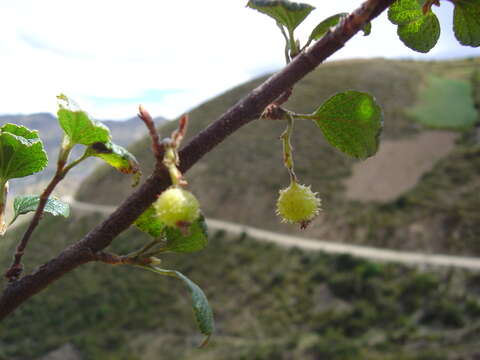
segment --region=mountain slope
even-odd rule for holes
[[[42,190],[46,182],[50,180],[55,171],[56,161],[58,150],[62,140],[63,133],[56,118],[52,114],[46,113],[39,113],[27,115],[0,115],[0,126],[6,123],[13,123],[25,126],[33,130],[38,130],[49,159],[48,167],[42,172],[29,177],[13,180],[10,185],[10,192],[14,194],[37,193]],[[115,121],[107,120],[102,122],[111,129],[112,138],[116,144],[126,147],[133,142],[143,137],[147,133],[144,125],[137,117],[123,121]],[[84,178],[88,176],[99,162],[92,159],[83,163],[72,171],[72,176],[68,177],[61,185],[60,194],[73,194],[75,190]],[[72,158],[78,157],[83,150],[78,147],[72,153]],[[159,117],[154,120],[159,127],[166,120]]]
[[[382,139],[385,149],[403,139],[415,140],[419,134],[428,134],[429,141],[433,141],[427,163],[421,166],[422,148],[417,149],[410,144],[400,146],[397,152],[404,161],[383,161],[383,167],[376,166],[380,176],[372,180],[371,191],[375,192],[379,186],[390,186],[394,196],[382,201],[353,199],[349,196],[348,185],[355,164],[359,163],[327,145],[316,126],[308,121],[297,123],[294,138],[296,172],[303,183],[309,184],[322,197],[324,210],[305,233],[308,237],[316,237],[327,240],[418,250],[464,254],[480,254],[475,238],[480,234],[479,222],[462,209],[480,206],[476,193],[479,183],[478,146],[453,132],[432,132],[411,119],[408,110],[418,102],[418,95],[432,75],[462,81],[469,87],[473,70],[480,68],[480,58],[464,60],[440,62],[389,61],[380,59],[327,63],[298,83],[286,107],[299,112],[311,112],[324,100],[341,90],[352,89],[373,93],[384,109],[385,125]],[[274,212],[278,190],[288,184],[288,176],[282,164],[279,136],[285,125],[275,121],[256,121],[241,129],[201,160],[187,175],[192,190],[200,199],[204,213],[208,216],[287,233],[299,232],[296,227],[280,223]],[[131,190],[129,180],[104,167],[100,169],[83,184],[77,196],[81,201],[116,205]],[[187,139],[201,130],[249,91],[262,82],[264,77],[240,86],[190,112],[190,126]],[[153,162],[148,138],[133,144],[131,150],[139,159],[146,173],[150,172]],[[399,190],[381,175],[395,170],[398,175],[416,173],[410,185]],[[440,199],[445,191],[468,202],[445,202],[436,206],[434,199]],[[466,183],[459,187],[454,172],[461,169]],[[160,129],[162,136],[168,136],[175,124],[170,124]],[[412,147],[413,152],[404,155],[401,148]],[[432,178],[448,187],[435,187]],[[430,177],[421,177],[430,171]],[[448,141],[444,143],[445,134]]]
[[[394,264],[378,264],[345,256],[335,256],[285,249],[240,237],[232,237],[220,232],[212,235],[208,249],[189,255],[164,255],[162,267],[181,270],[204,289],[215,311],[217,331],[207,349],[195,349],[201,338],[197,335],[186,289],[177,281],[125,266],[88,264],[72,272],[26,303],[0,325],[0,360],[32,360],[57,349],[74,348],[86,360],[221,359],[230,360],[319,359],[446,360],[475,357],[479,354],[478,335],[480,327],[480,293],[478,273],[452,269],[423,271]],[[350,178],[355,162],[330,149],[307,122],[296,135],[297,171],[304,182],[312,182],[324,199],[325,211],[311,231],[330,231],[335,240],[372,243],[409,248],[419,240],[405,230],[422,236],[425,248],[451,236],[462,249],[449,252],[473,252],[479,220],[475,218],[478,200],[479,151],[467,133],[411,190],[405,190],[393,200],[377,201],[353,200],[347,196],[345,180]],[[287,182],[287,175],[281,164],[281,149],[277,138],[282,129],[281,123],[253,123],[236,134],[189,172],[188,177],[207,215],[288,231],[298,231],[292,227],[280,226],[271,209],[279,187]],[[376,60],[331,64],[307,78],[290,105],[299,111],[310,111],[312,87],[321,98],[346,86],[361,89],[377,87],[377,98],[390,106],[385,111],[393,126],[386,127],[385,140],[410,139],[424,130],[404,116],[404,109],[413,104],[424,72],[435,71],[465,80],[473,67],[469,62],[437,63],[390,62]],[[45,217],[30,244],[25,256],[26,271],[30,271],[79,238],[101,221],[102,213],[83,217],[74,211],[71,219]],[[91,176],[78,195],[84,202],[117,203],[130,189],[130,178],[121,178],[104,167]],[[233,90],[193,111],[190,136],[234,102],[259,80]],[[107,251],[125,254],[142,245],[147,237],[134,229],[129,229]],[[22,229],[18,228],[0,241],[0,268],[6,268]],[[134,145],[133,150],[147,166],[151,163],[148,139]],[[403,91],[396,97],[392,95],[392,88]],[[359,80],[366,81],[365,88],[361,88]],[[162,129],[164,137],[172,129]]]

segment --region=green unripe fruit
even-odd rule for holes
[[[154,205],[158,219],[168,226],[175,227],[181,227],[191,223],[198,219],[200,214],[198,201],[194,195],[188,191],[177,187],[172,187],[161,193]]]
[[[294,223],[300,223],[304,227],[319,213],[321,201],[316,197],[316,193],[313,193],[309,186],[301,185],[295,182],[292,182],[289,187],[281,190],[277,203],[277,209],[276,213],[281,217],[283,222]]]

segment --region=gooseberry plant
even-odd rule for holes
[[[22,257],[35,229],[44,213],[69,217],[69,205],[51,196],[54,189],[72,168],[91,157],[97,157],[124,173],[133,175],[133,185],[139,185],[140,167],[134,156],[125,149],[113,143],[108,128],[93,119],[64,94],[58,96],[58,122],[64,133],[58,156],[56,173],[42,194],[16,197],[13,202],[14,214],[8,225],[4,215],[7,204],[9,180],[34,174],[44,169],[48,160],[38,133],[21,125],[5,124],[0,129],[0,230],[2,235],[18,217],[29,212],[35,213],[18,245],[11,265],[5,273],[8,283],[0,298],[0,320],[6,316],[31,297],[68,272],[83,264],[94,261],[135,266],[158,274],[177,278],[184,282],[191,294],[194,312],[200,331],[206,335],[206,342],[214,330],[213,313],[201,288],[178,271],[160,268],[161,256],[165,252],[188,253],[204,249],[208,242],[206,223],[197,199],[189,190],[184,173],[204,155],[242,126],[256,119],[263,121],[284,121],[287,127],[280,137],[283,147],[283,162],[290,176],[290,184],[279,192],[276,212],[284,221],[306,227],[320,211],[320,198],[307,186],[301,184],[295,173],[291,140],[295,125],[299,120],[313,121],[330,145],[350,156],[362,159],[374,155],[378,149],[383,120],[382,111],[372,95],[353,90],[335,94],[308,114],[301,114],[284,107],[296,83],[331,55],[344,46],[347,41],[360,31],[367,35],[372,31],[371,20],[387,9],[389,18],[398,28],[398,36],[408,47],[420,52],[428,52],[437,42],[440,31],[438,20],[432,10],[433,5],[440,6],[440,0],[368,0],[352,13],[339,13],[328,17],[315,27],[303,44],[295,35],[295,31],[315,8],[311,5],[283,0],[250,0],[247,6],[273,19],[285,40],[284,58],[288,65],[247,95],[212,124],[194,137],[186,146],[180,148],[188,123],[187,116],[180,117],[177,129],[168,137],[161,140],[150,115],[143,107],[139,107],[139,117],[148,128],[156,163],[153,173],[106,219],[86,235],[30,274],[23,275]],[[480,0],[444,0],[454,3],[454,32],[460,44],[476,47],[480,45]],[[122,232],[132,225],[151,236],[151,241],[130,254],[120,255],[104,252],[105,248]],[[78,159],[70,160],[70,154],[74,146],[83,146],[84,152]]]

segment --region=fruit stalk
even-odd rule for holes
[[[291,182],[297,182],[297,178],[294,171],[293,150],[291,143],[291,136],[293,132],[294,120],[291,116],[287,121],[287,127],[280,137],[282,141],[283,145],[283,158],[284,164],[288,171],[290,175]]]

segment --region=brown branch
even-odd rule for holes
[[[289,88],[291,89],[288,89],[279,96],[272,104],[273,105],[277,107],[279,107],[288,101],[293,92],[293,88]]]
[[[94,255],[96,261],[101,262],[112,265],[114,265],[131,264],[132,263],[128,257],[102,251],[100,251],[95,254]]]
[[[75,166],[87,158],[86,154],[66,165],[67,160],[72,148],[70,147],[64,148],[62,145],[57,162],[57,169],[52,179],[40,196],[38,205],[36,209],[33,217],[18,246],[17,246],[13,261],[10,267],[5,273],[5,277],[11,282],[17,281],[23,271],[23,267],[21,260],[30,239],[34,231],[38,225],[44,213],[45,208],[49,198],[53,191],[60,181],[62,181],[68,172]]]
[[[212,124],[197,135],[180,153],[181,162],[180,167],[182,172],[186,171],[202,157],[239,128],[257,118],[266,107],[327,58],[338,50],[369,21],[385,10],[395,0],[368,0],[333,30],[306,51],[301,53],[287,66],[251,92]],[[135,220],[156,199],[156,195],[171,185],[168,174],[164,169],[157,166],[152,174],[141,187],[130,196],[103,222],[95,228],[81,240],[65,249],[56,257],[36,270],[33,274],[25,276],[19,280],[8,285],[0,299],[0,320],[8,315],[22,303],[68,272],[85,263],[96,260],[94,255],[110,244],[114,238],[129,227]]]
[[[17,247],[12,264],[5,273],[5,277],[11,282],[16,281],[20,276],[23,270],[23,266],[21,262],[26,247],[34,231],[38,225],[42,216],[49,197],[58,183],[64,178],[63,167],[59,167],[51,181],[41,195],[39,203],[32,219],[20,242]]]

